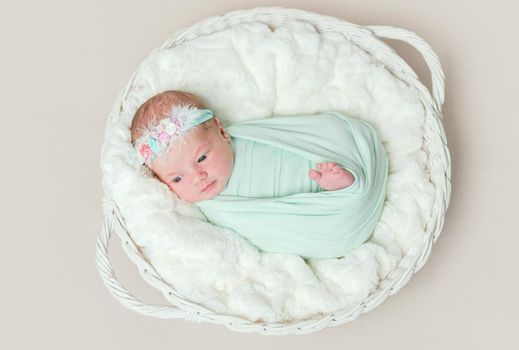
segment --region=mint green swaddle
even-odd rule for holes
[[[294,254],[307,258],[330,258],[343,256],[363,243],[370,237],[379,218],[384,202],[388,168],[387,155],[373,128],[365,122],[333,112],[318,115],[286,116],[245,121],[234,124],[227,128],[233,142],[234,166],[232,174],[225,189],[211,200],[196,203],[210,223],[232,229],[263,251]],[[351,172],[356,179],[352,185],[343,189],[332,191],[324,190],[308,177],[308,172],[317,162],[333,161]]]

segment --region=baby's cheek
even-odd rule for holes
[[[174,187],[176,188],[170,187],[171,189],[171,191],[176,197],[180,199],[180,198],[184,198],[186,196],[184,196],[182,191],[178,188],[178,186]]]
[[[170,183],[169,186],[170,190],[176,194],[179,195],[181,191],[181,189],[178,183],[176,184]]]

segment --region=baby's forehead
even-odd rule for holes
[[[201,145],[202,144],[207,143],[211,141],[211,135],[210,130],[207,130],[201,127],[197,127],[195,130],[191,130],[187,132],[183,138],[185,145],[191,147],[191,148],[195,148]]]
[[[193,132],[186,135],[179,140],[172,146],[170,150],[171,160],[182,159],[189,157],[196,156],[196,152],[203,151],[203,147],[210,145],[212,141],[207,132],[203,132],[203,130],[194,130]]]

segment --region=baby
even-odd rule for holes
[[[139,148],[139,152],[153,173],[175,193],[177,197],[191,203],[211,199],[223,191],[227,184],[233,170],[234,158],[231,138],[224,128],[219,118],[215,116],[201,103],[197,97],[189,93],[181,91],[167,91],[152,97],[141,106],[136,113],[131,126],[132,143]],[[308,176],[325,190],[335,190],[344,188],[351,185],[354,181],[353,175],[333,162],[318,162],[315,169],[308,170]],[[184,126],[177,140],[167,139],[172,142],[161,150],[163,154],[150,154],[154,152],[149,142],[153,126],[172,117],[179,120],[186,115],[192,115],[195,122],[190,122],[189,126]],[[207,117],[200,118],[197,114],[203,114]],[[158,143],[162,143],[159,134]]]
[[[166,184],[177,197],[198,207],[212,224],[232,229],[261,250],[280,253],[297,254],[306,258],[324,258],[339,257],[356,248],[370,237],[379,218],[384,200],[387,174],[387,156],[373,128],[366,122],[334,112],[317,115],[285,116],[242,121],[224,128],[221,121],[192,94],[180,91],[166,91],[151,98],[138,108],[131,126],[131,140],[140,158],[159,180]]]

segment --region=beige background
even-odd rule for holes
[[[387,349],[518,349],[518,237],[517,220],[519,134],[517,85],[518,79],[517,6],[511,1],[348,1],[344,0],[296,1],[158,1],[50,1],[0,2],[0,76],[2,156],[1,191],[2,244],[0,257],[2,276],[0,292],[0,349],[259,349],[314,348]],[[95,240],[102,220],[101,199],[100,149],[104,136],[104,124],[115,98],[141,60],[177,30],[205,18],[232,10],[271,5],[300,8],[338,17],[363,25],[373,24],[399,26],[416,32],[435,48],[447,76],[444,122],[452,157],[452,197],[444,229],[429,261],[399,293],[389,298],[381,306],[350,323],[305,336],[270,337],[236,333],[217,325],[192,323],[181,320],[162,320],[141,316],[121,306],[104,287],[95,267]],[[161,302],[161,295],[142,280],[116,240],[112,240],[113,263],[120,279],[134,293],[151,302]],[[429,83],[426,69],[418,54],[404,44],[395,47]]]

